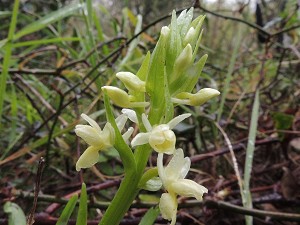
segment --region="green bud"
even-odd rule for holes
[[[188,44],[189,44],[193,43],[195,38],[196,33],[196,29],[195,31],[194,27],[191,27],[188,31],[184,38],[183,43],[184,47],[185,46]]]
[[[195,94],[193,94],[186,92],[179,93],[175,98],[171,98],[173,103],[190,105],[191,106],[198,106],[202,105],[212,98],[217,96],[221,93],[218,90],[210,88],[204,88],[200,90]]]
[[[175,61],[174,66],[173,73],[171,77],[171,82],[175,80],[177,80],[178,76],[179,76],[191,65],[192,61],[192,55],[193,51],[191,45],[189,44],[187,44],[185,48],[182,51]]]
[[[134,102],[134,97],[130,95],[123,90],[119,88],[112,86],[103,86],[101,89],[106,92],[109,97],[113,102],[116,105],[123,108],[131,108],[142,107],[146,107],[150,104],[147,102]]]
[[[121,80],[127,89],[131,92],[145,92],[145,82],[140,80],[137,76],[130,72],[118,72],[116,75],[117,78]]]

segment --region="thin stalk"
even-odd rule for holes
[[[252,110],[251,116],[251,120],[249,133],[247,146],[246,155],[246,159],[244,173],[244,196],[243,203],[244,207],[251,209],[252,209],[252,199],[250,189],[250,182],[254,152],[255,146],[255,142],[257,130],[257,126],[259,113],[259,89],[257,89],[255,93],[255,97]],[[251,216],[245,216],[246,222],[247,225],[252,225],[253,223],[253,217]]]

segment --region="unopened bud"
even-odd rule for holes
[[[172,102],[174,103],[183,104],[194,106],[198,106],[202,105],[212,98],[217,96],[221,93],[219,91],[211,88],[205,88],[200,90],[195,94],[193,94],[186,92],[179,93],[175,98],[172,98]]]
[[[170,31],[169,27],[165,26],[164,25],[161,29],[161,35],[166,36],[164,37],[168,36],[168,35]]]
[[[133,100],[133,96],[128,95],[125,91],[119,88],[111,86],[103,86],[102,88],[103,92],[105,90],[110,99],[112,100],[114,104],[120,107],[125,108],[148,107],[147,106],[150,104],[147,102],[135,102],[131,100]]]
[[[183,43],[184,46],[190,43],[190,44],[193,43],[193,42],[195,38],[196,30],[195,31],[194,27],[191,27],[188,31],[184,38]]]
[[[137,76],[130,72],[118,72],[116,75],[118,79],[120,79],[128,90],[134,92],[132,91],[139,92],[145,92],[145,82],[140,80]]]
[[[174,70],[175,74],[174,75],[175,77],[171,78],[176,80],[177,76],[178,75],[179,75],[187,69],[190,65],[192,61],[192,48],[190,44],[187,44],[185,48],[182,51],[175,61],[174,66]]]

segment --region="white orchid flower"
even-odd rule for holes
[[[169,163],[165,168],[163,165],[163,154],[161,153],[158,154],[157,163],[158,173],[164,187],[168,193],[163,194],[160,200],[160,204],[159,205],[163,218],[167,219],[172,221],[170,225],[174,225],[176,221],[177,204],[177,195],[188,197],[194,197],[198,200],[201,201],[204,193],[207,193],[208,191],[204,186],[200,185],[194,181],[185,178],[190,168],[191,163],[190,158],[186,157],[184,159],[184,154],[182,149],[177,149]]]
[[[173,153],[175,149],[176,137],[172,129],[178,124],[182,121],[187,118],[191,115],[190,113],[186,113],[178,116],[174,118],[166,124],[162,124],[152,127],[150,123],[145,114],[142,114],[142,120],[145,127],[147,131],[146,133],[140,133],[135,136],[131,142],[132,147],[149,143],[152,148],[159,153],[173,154]],[[129,118],[133,117],[134,116],[129,116]]]
[[[79,158],[76,164],[76,169],[78,172],[82,168],[87,168],[91,167],[98,162],[99,151],[104,150],[110,148],[114,145],[115,139],[115,133],[114,129],[108,121],[102,130],[98,124],[91,118],[85,114],[81,114],[81,117],[89,123],[89,125],[76,125],[75,130],[76,135],[82,138],[89,146]],[[120,132],[124,127],[127,119],[127,115],[121,114],[116,120],[117,125]],[[133,128],[129,128],[123,135],[124,140],[128,139],[133,132]]]

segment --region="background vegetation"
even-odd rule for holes
[[[300,219],[299,183],[300,119],[299,97],[300,45],[300,23],[299,0],[262,1],[259,5],[261,14],[247,3],[229,4],[219,1],[215,4],[185,1],[111,1],[99,2],[89,0],[73,1],[5,1],[1,1],[0,50],[0,112],[1,118],[0,131],[0,224],[8,224],[8,216],[15,215],[21,219],[23,214],[33,217],[37,224],[55,224],[70,196],[80,191],[82,180],[87,184],[88,198],[88,224],[96,224],[112,198],[122,178],[123,171],[117,152],[110,151],[100,156],[100,163],[91,169],[77,174],[74,165],[85,147],[75,135],[74,126],[80,122],[79,115],[83,112],[93,116],[102,125],[106,120],[100,87],[109,84],[118,85],[114,74],[122,70],[136,72],[146,51],[154,48],[161,25],[169,24],[171,9],[179,11],[194,5],[196,14],[206,14],[200,56],[208,52],[209,57],[197,88],[208,87],[219,89],[221,97],[201,107],[179,108],[180,112],[187,111],[193,113],[193,119],[175,130],[180,136],[178,143],[192,159],[193,178],[210,190],[202,203],[181,199],[178,224],[244,224],[245,215],[253,215],[254,224],[297,224]],[[138,224],[148,208],[157,204],[159,196],[148,192],[142,192],[121,224]],[[139,30],[137,14],[142,14],[143,24]],[[157,217],[156,224],[167,224],[162,218]],[[148,165],[155,165],[155,154],[153,156]],[[70,224],[75,224],[74,214]]]

